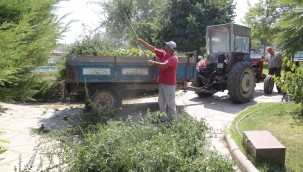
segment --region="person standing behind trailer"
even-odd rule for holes
[[[174,53],[174,51],[176,47],[176,43],[173,41],[165,42],[165,47],[164,51],[158,49],[142,40],[142,39],[138,38],[137,40],[138,44],[142,45],[143,46],[149,50],[155,53],[159,60],[160,61],[147,60],[148,65],[153,65],[159,68],[159,75],[157,81],[159,84],[159,89],[158,102],[160,110],[160,112],[167,112],[168,117],[169,121],[173,119],[173,115],[177,115],[176,114],[175,89],[176,89],[176,74],[178,62],[178,58],[177,57]]]
[[[282,76],[281,75],[282,58],[281,54],[278,53],[273,50],[273,48],[269,47],[267,49],[268,54],[266,58],[265,57],[265,61],[269,61],[268,62],[269,75],[274,75],[278,77]],[[276,85],[276,87],[278,91],[278,93],[281,93],[281,88]]]

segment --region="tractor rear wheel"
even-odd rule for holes
[[[237,103],[244,103],[250,101],[253,97],[253,96],[255,89],[255,77],[254,72],[252,68],[249,63],[242,61],[237,63],[233,66],[233,67],[228,76],[227,85],[228,93],[233,101]]]
[[[267,94],[272,94],[273,89],[274,85],[274,81],[271,75],[267,75],[265,79],[264,80],[264,93]]]

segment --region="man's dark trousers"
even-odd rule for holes
[[[281,75],[281,68],[269,68],[269,74],[273,76],[275,75],[276,77],[280,77]],[[281,88],[276,85],[276,87],[278,91],[278,93],[281,93]]]

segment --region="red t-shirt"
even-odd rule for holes
[[[170,85],[176,85],[176,74],[178,62],[178,58],[174,54],[170,56],[167,56],[165,51],[156,49],[155,52],[155,53],[162,63],[166,62],[169,64],[168,67],[164,68],[159,68],[159,70],[158,83]]]

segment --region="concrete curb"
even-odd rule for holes
[[[259,171],[248,159],[240,150],[236,143],[235,142],[232,138],[228,131],[226,131],[226,134],[225,139],[227,143],[228,148],[232,156],[232,157],[237,163],[241,171],[246,172],[259,172]]]

